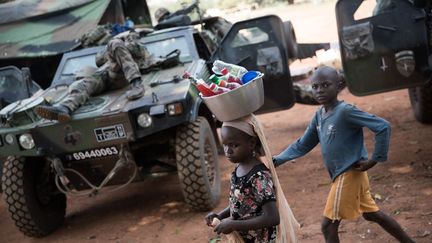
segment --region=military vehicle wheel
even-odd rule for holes
[[[3,164],[4,158],[2,157],[0,157],[0,183],[1,181],[3,170]],[[0,194],[2,192],[2,188],[0,185]]]
[[[285,21],[284,23],[283,21],[285,36],[287,46],[288,58],[290,59],[294,59],[297,57],[298,53],[298,47],[295,32],[292,24],[291,21]]]
[[[215,207],[219,200],[220,192],[220,177],[219,160],[215,140],[208,122],[204,117],[199,117],[196,121],[183,126],[178,129],[176,136],[176,156],[179,179],[186,203],[196,210],[209,210]]]
[[[432,83],[429,82],[429,83],[421,87],[410,88],[409,91],[410,100],[416,119],[420,122],[428,124],[432,124]]]
[[[7,205],[12,219],[21,232],[30,237],[42,237],[47,235],[55,230],[63,223],[66,209],[66,196],[58,191],[54,183],[54,175],[50,170],[50,168],[44,160],[36,158],[31,158],[17,157],[9,156],[5,162],[4,167],[4,174],[2,178],[3,197]]]

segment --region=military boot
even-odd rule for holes
[[[135,78],[137,79],[132,80],[130,90],[128,90],[126,94],[128,99],[130,100],[134,100],[139,98],[143,96],[145,91],[145,90],[142,84],[142,80],[139,78]]]
[[[51,120],[56,120],[62,123],[67,122],[71,120],[70,114],[70,110],[65,106],[57,104],[52,106],[47,106],[43,105],[36,107],[34,111],[38,115],[43,118]]]

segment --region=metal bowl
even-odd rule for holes
[[[256,78],[238,88],[225,93],[209,97],[202,97],[205,103],[210,110],[216,117],[221,122],[234,120],[245,116],[258,110],[264,103],[264,94],[263,79],[262,81],[263,74],[260,72]]]

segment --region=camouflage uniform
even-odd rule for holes
[[[98,69],[93,74],[87,75],[81,79],[71,84],[69,88],[69,94],[65,100],[60,103],[71,111],[75,110],[86,102],[90,96],[93,96],[102,93],[103,91],[121,88],[126,86],[133,80],[141,77],[137,61],[145,63],[145,58],[150,56],[145,47],[138,43],[134,42],[126,42],[119,39],[113,39],[108,43],[105,55],[107,62]],[[129,50],[135,48],[135,53]]]
[[[163,58],[156,57],[148,51],[146,47],[141,43],[138,41],[139,35],[136,33],[130,33],[126,38],[125,45],[128,50],[137,64],[140,71],[141,70],[142,71],[152,67],[158,64],[164,60]]]
[[[70,114],[82,105],[92,96],[99,94],[103,91],[125,87],[131,83],[131,89],[127,91],[126,95],[128,99],[135,99],[141,97],[144,92],[144,88],[141,83],[141,77],[140,68],[147,68],[157,63],[158,59],[154,58],[138,40],[139,34],[132,32],[125,37],[125,41],[118,39],[114,39],[110,40],[105,51],[96,55],[96,63],[99,68],[83,75],[76,75],[76,78],[81,78],[69,86],[69,95],[61,102],[52,106],[39,106],[35,108],[35,113],[46,119],[57,120],[61,122],[66,122],[70,120]]]

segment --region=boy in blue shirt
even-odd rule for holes
[[[334,68],[323,66],[316,70],[311,79],[314,98],[323,106],[318,109],[303,136],[278,155],[273,158],[274,164],[278,166],[288,161],[305,155],[320,143],[324,163],[333,182],[326,204],[322,224],[322,230],[326,242],[339,242],[338,229],[341,220],[355,220],[361,215],[367,220],[377,223],[386,231],[401,242],[414,242],[394,219],[379,210],[369,191],[369,183],[366,171],[380,162],[386,161],[388,150],[391,130],[390,125],[386,120],[362,111],[351,105],[337,99],[338,92],[343,88],[343,84],[340,80],[338,73]],[[363,127],[369,128],[375,135],[375,148],[372,157],[368,160],[368,154],[364,144]]]

